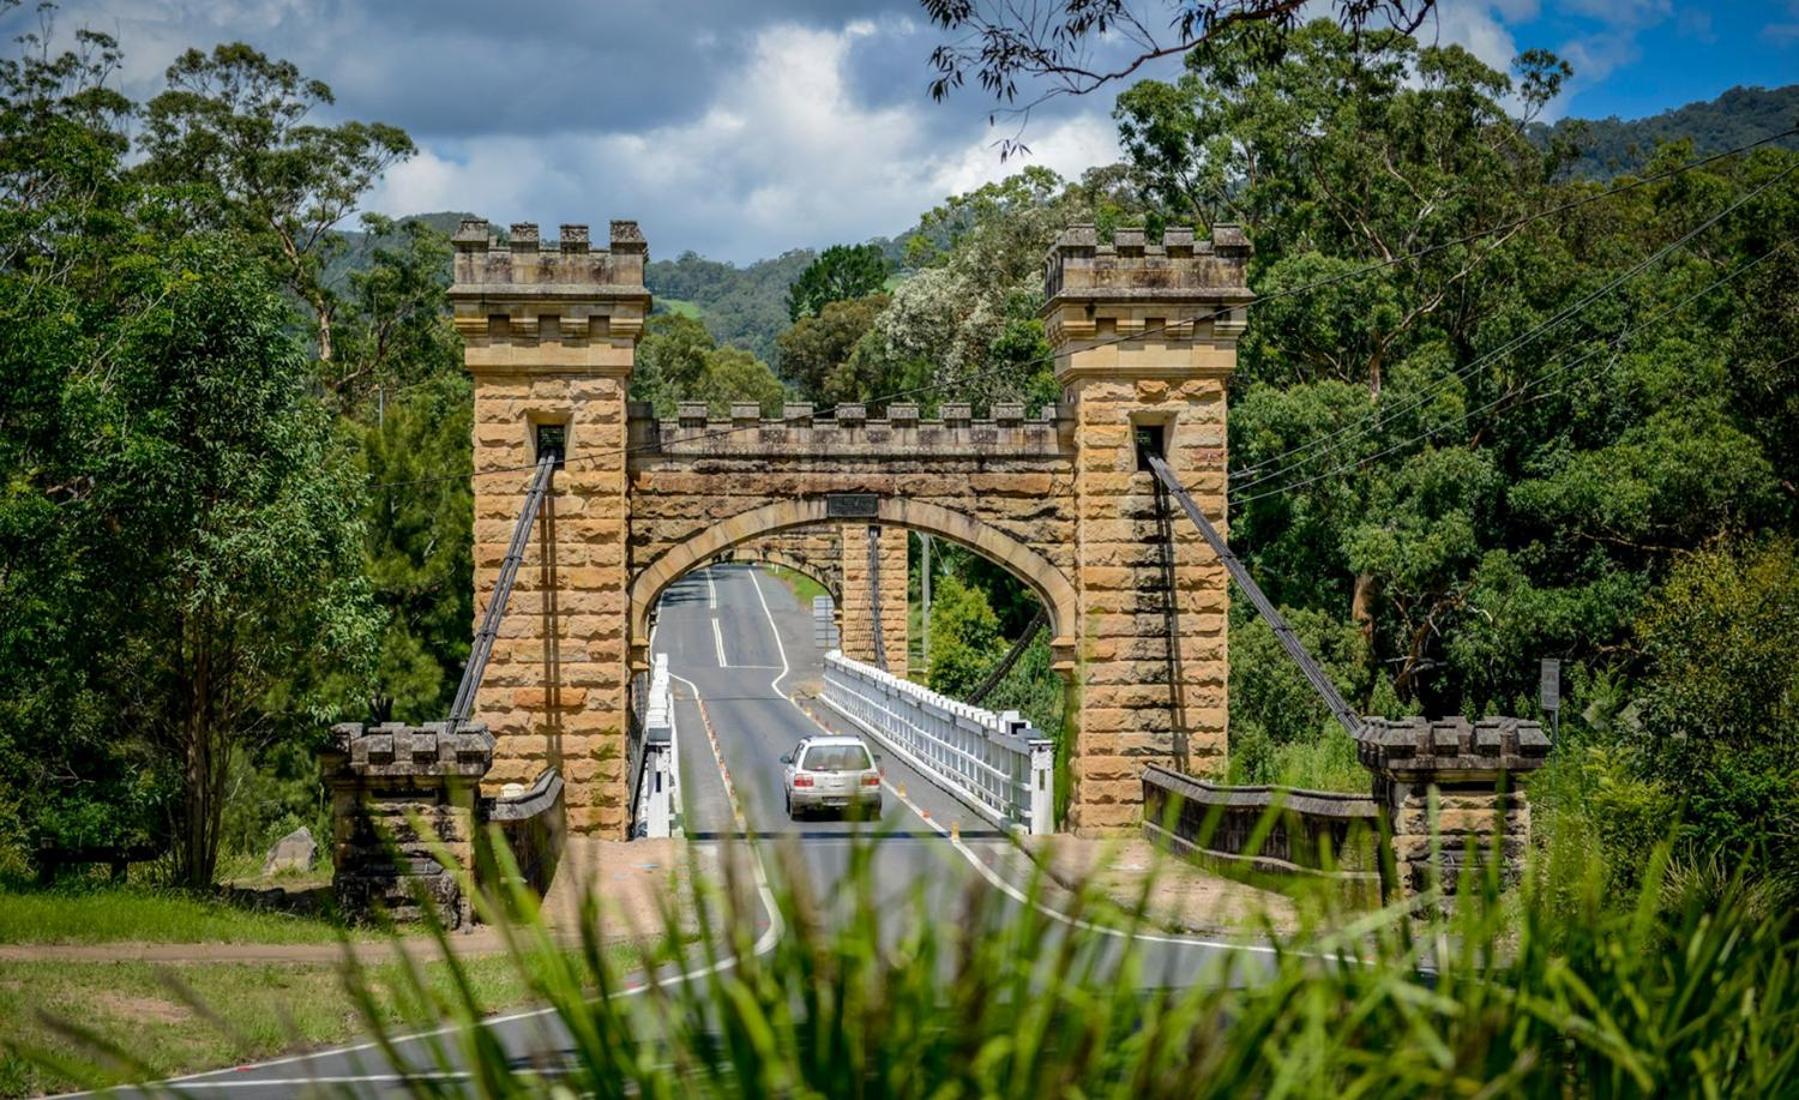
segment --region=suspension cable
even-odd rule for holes
[[[471,717],[477,693],[533,527],[544,500],[555,469],[562,457],[559,450],[545,449],[538,462],[494,588],[484,613],[481,626],[474,639],[469,657],[450,715],[448,729],[452,733]]]
[[[1220,534],[1207,519],[1161,457],[1148,454],[1147,459],[1152,471],[1195,525],[1232,577],[1249,597],[1255,608],[1270,625],[1278,642],[1299,667],[1305,677],[1333,715],[1353,737],[1358,737],[1362,729],[1362,720],[1306,648],[1276,607],[1263,592]]]

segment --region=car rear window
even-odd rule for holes
[[[807,771],[834,772],[863,771],[873,767],[872,761],[866,748],[861,745],[816,745],[808,748],[801,766]]]

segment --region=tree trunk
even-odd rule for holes
[[[324,302],[322,298],[314,301],[317,323],[319,347],[319,359],[324,362],[332,362],[333,356],[332,321],[329,311],[325,306]]]
[[[212,656],[203,642],[191,643],[194,657],[185,693],[186,712],[180,719],[184,759],[183,768],[182,816],[177,841],[177,878],[184,886],[201,891],[211,886],[217,863],[219,829],[223,806],[221,796],[226,762],[216,722]]]
[[[1374,636],[1374,604],[1376,596],[1376,581],[1372,574],[1360,573],[1355,578],[1352,597],[1351,618],[1372,651]]]

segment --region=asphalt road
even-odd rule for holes
[[[757,872],[771,857],[783,860],[820,899],[829,899],[848,867],[854,833],[870,841],[874,878],[884,911],[904,917],[920,891],[925,912],[951,919],[969,889],[995,889],[1002,907],[1030,904],[1023,887],[1029,876],[1028,860],[978,815],[891,754],[884,754],[885,808],[879,827],[843,820],[790,821],[783,809],[780,756],[823,722],[842,731],[843,720],[821,706],[816,717],[791,698],[822,678],[822,655],[813,643],[811,611],[799,605],[786,585],[750,566],[728,565],[697,571],[678,582],[663,598],[651,649],[668,653],[677,688],[675,717],[684,833],[695,844],[726,844],[755,859]],[[199,1095],[290,1096],[316,1085],[340,1094],[387,1095],[402,1089],[390,1059],[371,1044],[359,1044],[176,1079],[166,1087]],[[1200,938],[1142,935],[1140,960],[1143,985],[1184,985],[1201,979],[1226,945]],[[491,1020],[490,1027],[514,1058],[540,1064],[565,1046],[559,1025],[543,1012],[528,1010]],[[454,1043],[447,1030],[406,1039],[397,1048],[414,1065],[436,1064],[429,1052],[434,1044]],[[755,930],[757,951],[768,950],[782,933],[765,890]],[[678,967],[638,979],[623,995],[638,995],[650,984],[678,977]],[[1055,931],[1075,924],[1051,904],[1037,905]],[[1096,930],[1116,947],[1124,942],[1121,934]],[[754,849],[732,843],[742,836],[756,838]],[[898,919],[887,922],[895,936],[904,932]]]

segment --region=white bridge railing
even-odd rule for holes
[[[1054,750],[1052,741],[1023,720],[1016,711],[997,713],[966,704],[832,651],[826,655],[823,702],[868,733],[884,746],[996,824],[1034,834],[1054,832],[1053,787]]]
[[[676,826],[676,809],[679,805],[678,772],[675,758],[673,701],[667,654],[656,654],[653,659],[648,696],[643,716],[641,756],[635,777],[633,835],[656,838],[673,836]]]

